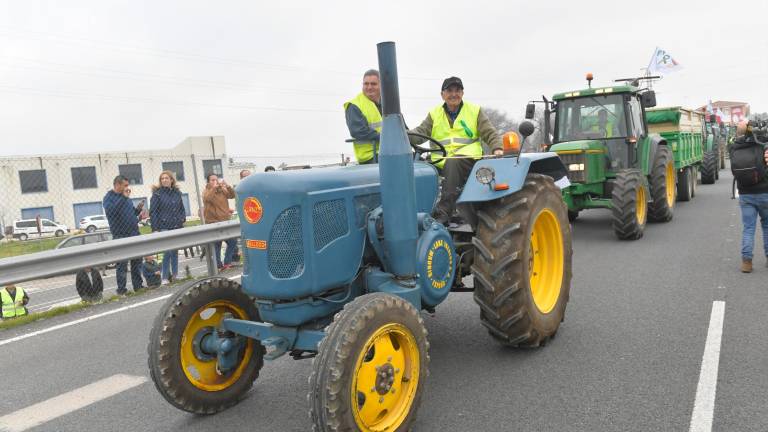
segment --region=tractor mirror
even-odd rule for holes
[[[641,98],[642,104],[645,108],[649,108],[654,107],[657,105],[656,99],[654,91],[650,90],[643,93],[642,92]]]
[[[535,110],[535,104],[531,103],[530,103],[526,105],[525,118],[528,119],[532,119],[534,118]]]
[[[521,139],[520,134],[514,131],[509,131],[504,134],[502,138],[504,154],[515,154],[520,152],[521,146]]]
[[[535,130],[535,128],[532,122],[528,121],[523,121],[519,126],[518,130],[523,137],[523,138],[527,138],[528,136],[532,135]]]

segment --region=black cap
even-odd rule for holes
[[[441,89],[441,90],[445,90],[451,86],[457,86],[461,89],[463,90],[464,89],[463,84],[460,78],[451,76],[453,77],[446,78],[443,82]]]

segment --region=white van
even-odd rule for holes
[[[69,230],[65,225],[57,223],[48,219],[40,218],[41,230],[39,235],[38,233],[37,223],[36,219],[25,219],[13,221],[12,237],[24,241],[31,237],[33,238],[39,236],[49,236],[53,235],[58,237],[66,234]]]

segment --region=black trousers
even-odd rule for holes
[[[467,159],[447,159],[440,173],[442,177],[442,187],[441,196],[434,213],[434,216],[439,222],[444,223],[449,222],[456,208],[456,202],[467,180],[476,161],[477,160],[469,158]]]

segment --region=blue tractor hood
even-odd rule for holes
[[[294,299],[320,294],[331,289],[348,284],[354,279],[360,267],[366,245],[366,220],[369,212],[381,205],[379,168],[376,164],[346,167],[336,167],[260,173],[249,176],[237,186],[237,206],[241,223],[242,243],[245,259],[242,282],[245,292],[257,298],[280,299]],[[431,213],[438,193],[438,178],[436,169],[428,163],[414,163],[417,212]]]

